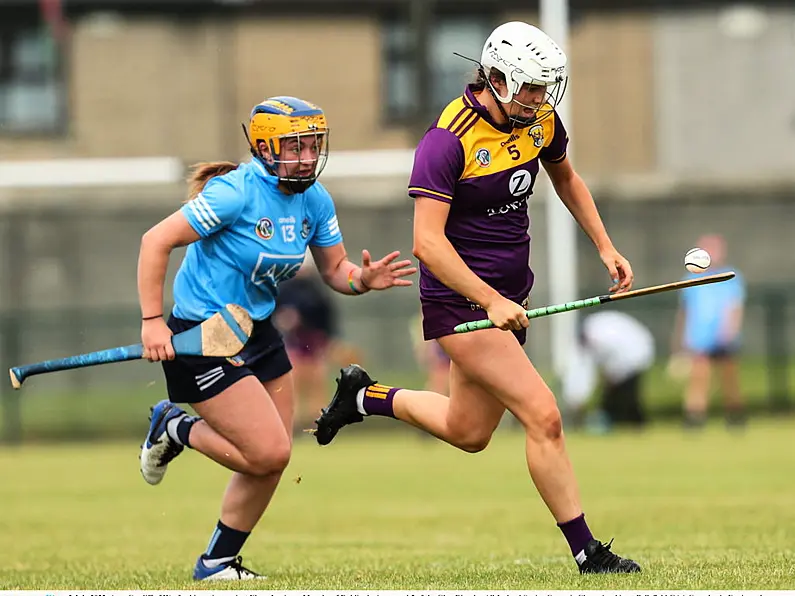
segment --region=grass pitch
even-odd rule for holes
[[[638,576],[579,576],[563,537],[535,491],[525,468],[522,434],[502,430],[483,454],[467,455],[407,429],[379,434],[344,431],[331,446],[319,448],[310,437],[301,437],[276,499],[243,551],[245,565],[269,576],[266,581],[227,586],[231,589],[482,589],[486,590],[525,589],[795,589],[795,420],[753,420],[745,433],[730,433],[716,421],[701,434],[687,434],[672,425],[604,436],[570,435],[567,442],[579,476],[586,515],[594,533],[605,542],[615,536],[614,551],[638,559],[645,571]],[[160,487],[145,485],[137,469],[137,443],[6,448],[1,450],[0,589],[187,589],[213,588],[190,581],[193,562],[206,545],[217,518],[220,499],[228,473],[192,451],[177,458]]]

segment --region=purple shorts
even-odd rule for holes
[[[488,318],[485,310],[471,303],[456,301],[433,301],[421,298],[423,332],[425,340],[431,340],[454,334],[454,327],[462,323],[482,320]],[[526,340],[526,328],[519,331],[511,331],[522,346]],[[527,308],[528,300],[523,301],[523,306]]]

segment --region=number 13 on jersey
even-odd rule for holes
[[[296,238],[294,228],[295,226],[291,224],[281,225],[281,229],[282,235],[284,242],[293,242]]]

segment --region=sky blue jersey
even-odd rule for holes
[[[200,194],[182,207],[181,212],[201,238],[189,245],[174,282],[174,317],[191,320],[204,320],[231,302],[246,308],[254,320],[264,320],[273,312],[280,283],[294,276],[303,262],[307,246],[330,247],[343,241],[332,198],[318,181],[302,194],[286,195],[277,189],[278,178],[269,174],[255,158],[228,174],[210,179]]]
[[[684,344],[687,349],[698,352],[705,352],[725,346],[721,335],[732,308],[744,303],[746,295],[745,281],[738,272],[735,278],[724,282],[682,289],[680,300],[684,308],[685,319],[684,324]],[[719,273],[732,270],[726,266],[709,271],[710,274]],[[684,279],[694,279],[703,275],[697,274],[688,274]],[[740,341],[739,337],[734,341]]]

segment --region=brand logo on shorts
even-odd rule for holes
[[[542,125],[538,124],[530,128],[528,134],[533,140],[534,145],[537,149],[543,147],[544,143],[544,133]]]
[[[260,219],[257,223],[255,229],[257,236],[264,240],[268,240],[272,238],[274,234],[274,224],[269,218],[265,217]]]
[[[491,156],[489,150],[485,148],[482,148],[477,150],[475,157],[476,160],[481,167],[488,167],[491,162]]]
[[[310,232],[310,223],[308,218],[304,218],[302,222],[301,232],[300,233],[302,238],[305,239],[307,238]]]
[[[207,389],[223,378],[225,374],[222,366],[218,366],[204,373],[195,376],[196,382],[199,390],[203,391]]]

